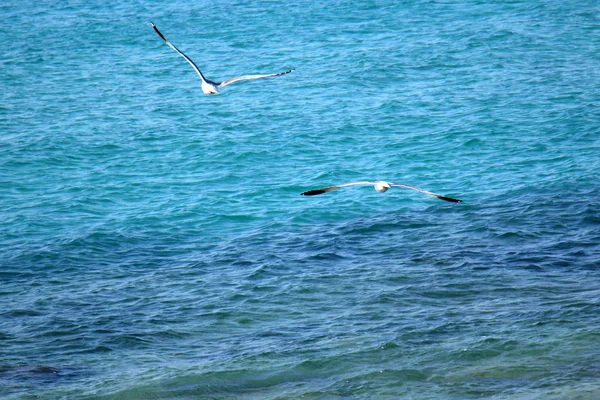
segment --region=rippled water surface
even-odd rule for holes
[[[600,8],[596,2],[527,1],[211,2],[61,2],[9,0],[0,5],[0,298],[0,398],[17,399],[600,399],[600,52]],[[196,62],[208,78],[216,81],[239,75],[296,70],[286,76],[229,85],[217,96],[204,96],[194,70],[153,32],[150,21]],[[303,191],[341,183],[379,179],[415,185],[465,202],[447,203],[398,187],[380,195],[370,187],[352,187],[314,197],[299,196]]]

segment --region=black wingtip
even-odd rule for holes
[[[155,24],[151,22],[153,28],[158,35],[166,42],[167,42],[167,40],[163,35],[158,29],[155,25]]]
[[[438,199],[443,200],[448,202],[452,202],[457,203],[463,202],[462,200],[448,197],[444,196],[437,196]]]
[[[316,190],[312,190],[301,193],[302,196],[312,196],[322,194],[327,192],[326,190],[318,189],[314,189]]]

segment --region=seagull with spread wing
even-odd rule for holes
[[[186,55],[166,39],[164,35],[158,30],[154,23],[151,23],[156,33],[164,40],[166,44],[174,50],[189,63],[199,76],[202,82],[201,88],[206,95],[217,94],[219,89],[230,84],[241,81],[259,79],[283,75],[287,74],[293,71],[294,69],[283,72],[274,74],[254,75],[241,76],[225,80],[221,82],[216,82],[206,79],[195,63]]]
[[[304,196],[310,196],[317,195],[333,191],[343,187],[363,185],[373,185],[376,191],[382,193],[387,191],[392,187],[401,187],[417,191],[431,197],[450,202],[462,202],[462,200],[444,196],[430,192],[412,185],[396,183],[391,183],[383,181],[378,181],[376,182],[355,182],[311,190],[301,193]]]

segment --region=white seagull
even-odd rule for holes
[[[428,196],[450,202],[462,202],[462,200],[457,199],[444,196],[430,192],[412,185],[396,183],[391,183],[383,181],[378,181],[376,182],[354,182],[312,190],[301,193],[304,196],[311,196],[334,191],[343,187],[363,185],[373,185],[376,191],[382,193],[387,191],[392,187],[401,187],[421,192]]]
[[[294,71],[293,69],[288,71],[274,74],[256,75],[241,76],[225,80],[219,83],[206,79],[195,63],[187,56],[166,39],[164,35],[158,30],[154,23],[151,23],[157,34],[164,40],[166,44],[174,50],[180,55],[189,63],[199,76],[202,81],[202,85],[201,86],[204,93],[208,95],[213,94],[217,94],[219,89],[230,84],[241,81],[248,80],[258,79],[277,76],[284,75]]]

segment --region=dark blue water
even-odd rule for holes
[[[593,399],[600,397],[600,184],[600,7],[594,2],[535,1],[493,2],[277,2],[181,2],[168,3],[8,2],[0,6],[0,155],[0,397],[11,399]],[[281,77],[231,84],[215,96],[204,96],[194,70],[153,32],[151,20],[214,81],[241,75],[297,70]],[[314,197],[299,196],[306,190],[355,181],[402,182],[464,201],[450,204],[398,187],[380,195],[371,187],[351,187]]]

